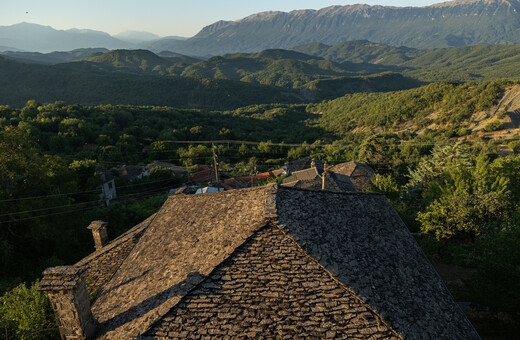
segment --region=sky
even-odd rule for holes
[[[359,3],[365,3],[371,5],[396,6],[400,7],[411,6],[427,6],[444,0],[431,1],[425,0],[363,0],[356,1],[304,0],[153,0],[0,0],[0,26],[6,26],[22,22],[26,22],[50,26],[56,29],[68,29],[72,28],[100,30],[113,35],[128,30],[152,32],[160,36],[178,36],[191,37],[200,31],[203,27],[220,20],[237,20],[252,14],[265,11],[289,11],[297,9],[318,9],[334,5],[349,5]]]

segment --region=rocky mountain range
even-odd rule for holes
[[[455,0],[424,7],[393,7],[361,5],[333,6],[317,10],[297,10],[289,12],[265,12],[254,14],[237,21],[219,21],[202,29],[197,35],[188,39],[172,36],[160,39],[155,35],[147,32],[127,31],[114,36],[99,31],[74,29],[66,30],[56,30],[51,27],[26,23],[0,27],[0,50],[41,52],[66,51],[83,48],[130,49],[141,48],[156,52],[169,51],[191,56],[206,57],[238,52],[259,52],[266,49],[278,48],[286,49],[311,43],[319,43],[333,46],[346,41],[363,40],[395,46],[403,46],[422,49],[465,46],[483,44],[520,44],[520,36],[517,32],[520,28],[520,0]]]
[[[283,12],[265,12],[252,15],[237,21],[220,21],[204,28],[195,36],[185,41],[159,40],[142,46],[153,51],[169,50],[188,55],[205,56],[236,52],[256,52],[269,48],[289,48],[314,42],[333,45],[346,41],[365,39],[377,43],[418,48],[433,48],[463,46],[479,44],[520,44],[520,36],[517,32],[520,27],[520,0],[456,0],[425,7],[392,7],[361,5],[333,6],[317,10],[298,10],[287,13]]]

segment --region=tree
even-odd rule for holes
[[[430,157],[423,158],[415,169],[410,169],[409,174],[410,180],[406,187],[409,190],[418,190],[423,192],[427,197],[427,191],[435,181],[442,181],[444,173],[448,166],[453,166],[461,168],[467,168],[471,166],[471,163],[468,146],[461,144],[454,144],[445,146],[441,145],[436,146],[433,150]]]
[[[377,173],[375,181],[372,181],[370,191],[374,191],[383,193],[388,198],[392,200],[399,198],[400,190],[399,186],[391,174],[383,175]]]
[[[373,167],[379,169],[387,167],[389,162],[389,159],[387,154],[388,148],[386,141],[382,137],[375,135],[373,135],[366,138],[361,144],[359,148],[359,160],[364,163],[368,164]]]
[[[0,298],[0,329],[8,334],[9,338],[30,339],[52,339],[58,337],[58,330],[54,316],[50,300],[44,292],[37,291],[38,280],[29,287],[22,283],[16,287],[5,292]]]
[[[241,144],[238,150],[239,153],[241,157],[245,157],[249,154],[249,150],[247,146],[245,144]]]
[[[175,177],[171,169],[164,167],[160,166],[156,166],[150,170],[149,175],[151,179],[155,180],[172,179]]]
[[[500,130],[503,128],[502,123],[498,120],[494,120],[496,121],[489,122],[483,129],[483,131],[487,132],[491,132]]]
[[[444,169],[442,179],[434,181],[435,190],[430,189],[430,193],[436,192],[437,196],[431,204],[425,210],[417,214],[417,219],[421,224],[421,232],[426,233],[433,233],[437,239],[448,239],[454,237],[473,238],[495,230],[499,230],[508,219],[511,207],[510,203],[511,193],[508,188],[509,180],[505,177],[495,175],[489,165],[489,161],[484,157],[479,157],[475,166],[467,168],[458,167],[451,164]]]

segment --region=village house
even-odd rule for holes
[[[297,337],[379,339],[480,339],[477,334],[406,227],[384,195],[376,193],[317,191],[270,185],[201,195],[177,195],[169,197],[158,212],[111,242],[106,241],[106,223],[97,220],[91,226],[97,250],[73,266],[56,267],[45,270],[39,288],[49,293],[63,339],[174,339],[192,337],[231,338],[293,338]],[[97,289],[97,297],[91,306],[84,286],[87,280],[90,290]]]
[[[311,157],[307,157],[300,159],[289,162],[285,165],[285,169],[284,170],[288,173],[292,173],[298,171],[304,170],[313,167],[317,167],[323,169],[324,167],[324,163],[319,160],[317,160]]]
[[[217,179],[214,167],[211,167],[207,165],[197,165],[198,169],[199,170],[190,174],[190,180],[194,183],[207,183],[216,182]]]
[[[376,174],[374,170],[367,165],[358,162],[350,161],[351,162],[341,163],[330,167],[330,171],[334,172],[334,173],[348,176],[358,191],[365,191],[369,189],[372,183],[376,178]]]
[[[104,205],[109,206],[111,202],[117,198],[117,195],[115,183],[113,175],[108,171],[101,167],[97,167],[96,170],[96,174],[98,182],[98,187],[97,187],[100,192],[100,199],[103,201]]]
[[[340,174],[337,174],[327,169],[319,168],[313,165],[313,167],[303,170],[293,172],[291,175],[283,179],[282,184],[284,186],[305,189],[325,190],[341,192],[357,191],[356,187],[353,184],[348,176]]]
[[[126,165],[124,165],[120,168],[119,173],[119,177],[124,179],[128,181],[132,181],[143,178],[143,176],[147,176],[148,174],[147,170],[142,166]]]

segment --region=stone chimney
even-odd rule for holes
[[[322,190],[326,190],[326,183],[328,180],[330,176],[329,170],[328,169],[324,169],[324,171],[322,175]]]
[[[90,339],[96,334],[97,323],[93,316],[91,311],[89,297],[86,288],[85,281],[81,276],[84,270],[78,267],[70,266],[60,266],[46,269],[43,273],[43,277],[39,285],[38,290],[47,292],[52,304],[62,340],[85,340]]]
[[[309,167],[314,168],[316,167],[316,163],[314,158],[312,158],[311,162],[311,166]]]
[[[95,245],[95,249],[98,250],[104,247],[108,242],[108,237],[106,227],[108,224],[107,222],[99,221],[93,221],[87,228],[91,230],[92,230],[93,237]]]

